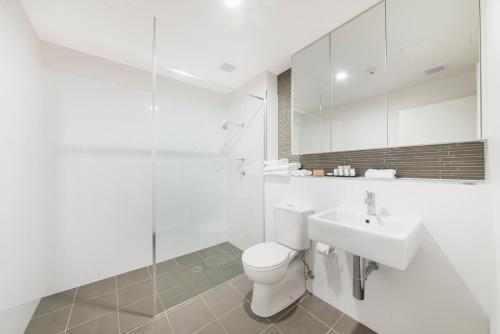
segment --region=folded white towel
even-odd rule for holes
[[[278,160],[272,160],[264,161],[264,166],[272,166],[285,165],[289,163],[289,160],[287,159],[280,159]]]
[[[390,179],[395,178],[396,174],[396,170],[392,169],[368,169],[365,173],[365,177],[370,178],[386,178]]]
[[[299,170],[292,171],[290,172],[290,176],[308,176],[312,175],[312,171],[303,169]]]
[[[291,171],[299,169],[301,166],[301,164],[299,163],[290,163],[283,165],[269,166],[264,168],[264,172],[279,171]]]
[[[263,174],[265,175],[269,175],[286,176],[290,176],[290,171],[272,171],[268,172],[264,172]]]

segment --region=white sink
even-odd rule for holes
[[[392,216],[369,216],[365,214],[350,211],[340,208],[332,209],[310,216],[308,224],[309,236],[312,240],[318,241],[345,251],[400,270],[405,270],[415,255],[422,242],[422,229],[420,219]]]

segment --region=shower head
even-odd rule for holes
[[[228,125],[232,125],[242,127],[242,128],[244,127],[244,123],[237,123],[225,120],[224,120],[222,124],[222,129],[226,130],[228,129]]]

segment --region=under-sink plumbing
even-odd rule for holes
[[[368,277],[372,272],[379,269],[379,264],[373,261],[362,258],[356,255],[353,255],[353,295],[356,299],[360,300],[364,300],[365,290],[365,284]]]

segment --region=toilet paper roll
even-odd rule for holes
[[[316,247],[315,249],[317,253],[326,256],[328,256],[334,253],[334,248],[320,242],[318,242],[316,243]]]

